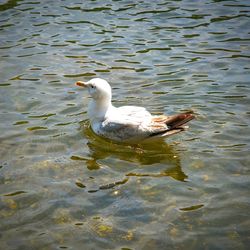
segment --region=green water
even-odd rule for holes
[[[249,106],[250,52],[249,47],[250,1],[217,1],[213,0],[189,1],[144,0],[140,1],[83,1],[69,0],[47,1],[10,0],[0,2],[0,161],[0,249],[249,249],[249,151],[250,147],[249,134]],[[190,122],[191,128],[186,132],[154,144],[132,146],[118,145],[96,137],[90,130],[86,111],[89,100],[85,91],[74,85],[77,80],[88,80],[94,77],[102,77],[112,84],[114,105],[138,105],[147,107],[153,114],[171,114],[192,109],[198,118]]]

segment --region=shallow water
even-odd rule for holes
[[[0,123],[0,189],[0,226],[1,248],[6,249],[113,249],[246,249],[249,242],[249,132],[249,79],[250,75],[249,26],[250,1],[190,1],[186,0],[178,1],[81,1],[70,0],[52,1],[25,1],[0,1],[0,51],[1,55],[0,106],[1,110]],[[146,106],[153,114],[172,113],[193,110],[197,117],[191,124],[189,131],[172,137],[160,143],[134,146],[117,145],[96,137],[89,129],[86,111],[88,100],[86,92],[73,84],[78,80],[88,80],[94,77],[100,77],[109,81],[113,87],[114,104],[118,106],[131,104]]]

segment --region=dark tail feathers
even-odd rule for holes
[[[166,125],[171,129],[175,129],[180,127],[185,124],[191,120],[195,118],[195,116],[191,113],[181,113],[183,114],[179,114],[168,117],[170,118],[166,121]]]

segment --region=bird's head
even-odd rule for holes
[[[100,100],[107,100],[111,101],[111,97],[112,93],[111,92],[111,88],[109,84],[106,80],[99,78],[94,78],[89,81],[85,82],[80,81],[76,82],[76,85],[87,88],[89,93],[93,99],[97,101]]]

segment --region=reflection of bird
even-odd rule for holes
[[[185,124],[194,118],[194,115],[187,113],[179,114],[171,116],[159,115],[161,116],[152,116],[144,107],[130,106],[124,106],[117,108],[112,105],[111,100],[112,97],[111,88],[107,81],[99,78],[95,78],[87,82],[83,82],[79,81],[76,83],[78,86],[87,87],[90,95],[93,98],[90,103],[88,109],[88,113],[93,131],[97,134],[114,141],[136,143],[138,142],[155,138],[162,138],[182,131],[186,128]]]
[[[181,167],[181,160],[178,152],[173,145],[167,144],[163,139],[161,143],[156,142],[141,144],[136,146],[125,145],[108,141],[100,137],[96,136],[93,132],[87,125],[88,124],[83,124],[83,131],[85,135],[88,140],[88,146],[91,152],[91,159],[87,159],[87,167],[91,170],[96,170],[101,167],[100,160],[109,159],[111,156],[114,157],[122,162],[130,162],[129,169],[124,168],[126,176],[149,177],[164,177],[169,176],[177,180],[181,181],[185,181],[187,175],[183,171]],[[114,166],[114,171],[117,171],[117,162]],[[109,168],[113,168],[112,164]]]

